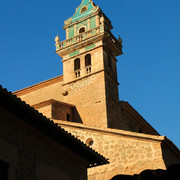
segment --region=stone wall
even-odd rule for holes
[[[60,125],[80,139],[84,142],[90,144],[92,148],[107,158],[109,158],[110,164],[99,167],[91,168],[88,170],[88,174],[89,180],[101,180],[99,179],[107,180],[118,174],[125,174],[130,175],[137,174],[146,169],[165,169],[167,165],[165,161],[165,156],[171,157],[171,163],[180,162],[180,158],[176,156],[173,152],[169,151],[166,155],[163,152],[161,145],[165,137],[159,136],[155,136],[143,134],[111,129],[100,129],[96,128],[86,127],[82,125],[67,124],[59,122],[59,126]]]
[[[94,127],[100,127],[107,128],[107,117],[105,89],[104,72],[103,52],[103,48],[96,43],[96,46],[100,46],[93,48],[89,53],[89,50],[85,50],[85,48],[80,48],[79,54],[68,59],[63,59],[63,70],[64,74],[63,83],[63,89],[69,93],[63,97],[63,102],[74,104],[76,107],[76,113],[73,113],[74,117],[74,121],[83,123],[83,124]],[[74,72],[74,61],[76,58],[80,58],[81,67],[80,70],[80,77],[76,78]],[[85,61],[85,55],[91,53],[91,72],[89,73],[86,72]]]
[[[86,125],[94,127],[100,127],[104,128],[107,127],[106,103],[105,100],[105,90],[103,78],[104,78],[104,72],[102,72],[85,78],[80,80],[79,81],[74,83],[68,84],[64,87],[68,91],[68,95],[64,97],[64,102],[66,102],[72,104],[76,104],[77,113],[79,113],[79,118],[81,119],[76,119],[75,120],[76,116],[73,117],[75,122],[81,122]]]
[[[73,121],[72,118],[72,114],[73,108],[68,106],[64,105],[53,104],[52,107],[52,118],[66,121]],[[69,115],[69,119],[67,119],[67,114]]]
[[[60,101],[62,101],[62,77],[60,80],[60,77],[55,77],[57,78],[56,82],[54,79],[51,80],[47,80],[47,83],[46,81],[32,86],[16,92],[14,94],[21,98],[21,100],[25,101],[27,104],[32,105],[38,104],[38,103],[52,99]]]
[[[48,100],[50,101],[47,101],[37,104],[34,106],[33,107],[48,118],[53,119],[68,121],[73,121],[72,115],[73,111],[73,110],[75,107],[71,105],[68,105],[68,104],[53,100]],[[68,116],[70,117],[67,117]]]
[[[14,179],[23,180],[39,180],[44,179],[48,180],[57,179],[62,179],[71,180],[69,179],[78,180],[83,180],[87,179],[87,169],[88,163],[68,149],[52,140],[46,136],[42,134],[31,126],[24,123],[18,118],[6,111],[0,108],[0,159],[10,164],[10,180],[16,180]]]
[[[44,107],[36,108],[36,110],[39,110],[37,111],[41,113],[48,118],[52,118],[52,104],[50,104]],[[61,120],[63,120],[62,118]]]

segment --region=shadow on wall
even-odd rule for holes
[[[167,170],[163,170],[159,169],[155,170],[146,170],[142,171],[139,175],[127,176],[129,175],[117,175],[110,180],[180,180],[180,164],[174,164],[167,168]]]
[[[176,147],[172,149],[171,148],[172,146],[176,146],[173,143],[167,140],[164,142],[162,142],[161,146],[163,159],[166,167],[167,168],[172,165],[175,164],[180,164],[180,158],[179,149]],[[175,151],[176,149],[177,148],[178,153]],[[172,144],[169,144],[170,143]],[[180,172],[180,169],[179,170]]]
[[[82,120],[80,116],[79,112],[78,112],[76,107],[74,107],[72,113],[73,120],[72,121],[74,122],[83,124]]]

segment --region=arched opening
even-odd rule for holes
[[[79,34],[86,32],[85,31],[85,27],[83,27],[79,29]]]
[[[80,13],[83,13],[87,11],[88,9],[88,7],[86,6],[82,8]]]
[[[75,77],[77,77],[75,78],[80,77],[80,59],[78,58],[74,60],[74,65]]]
[[[87,54],[85,57],[85,66],[87,66],[91,65],[91,54]]]
[[[91,54],[87,54],[85,57],[85,65],[87,74],[91,72]]]
[[[78,58],[74,60],[74,71],[76,71],[80,69],[80,59]]]

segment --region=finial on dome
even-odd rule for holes
[[[58,43],[60,42],[60,37],[59,39],[58,33],[55,39],[55,42]]]

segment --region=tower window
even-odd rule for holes
[[[88,7],[86,6],[82,8],[80,12],[81,13],[83,13],[87,11],[88,9]]]
[[[85,31],[85,27],[83,27],[79,29],[79,34],[86,32]]]
[[[78,57],[76,60],[75,58],[74,65],[74,71],[80,70],[80,59]]]
[[[87,54],[85,57],[85,65],[87,74],[91,72],[91,54]]]
[[[5,162],[0,160],[0,179],[4,180],[8,180],[8,174],[9,164]]]
[[[85,57],[85,66],[87,66],[91,65],[91,54],[87,54]]]

